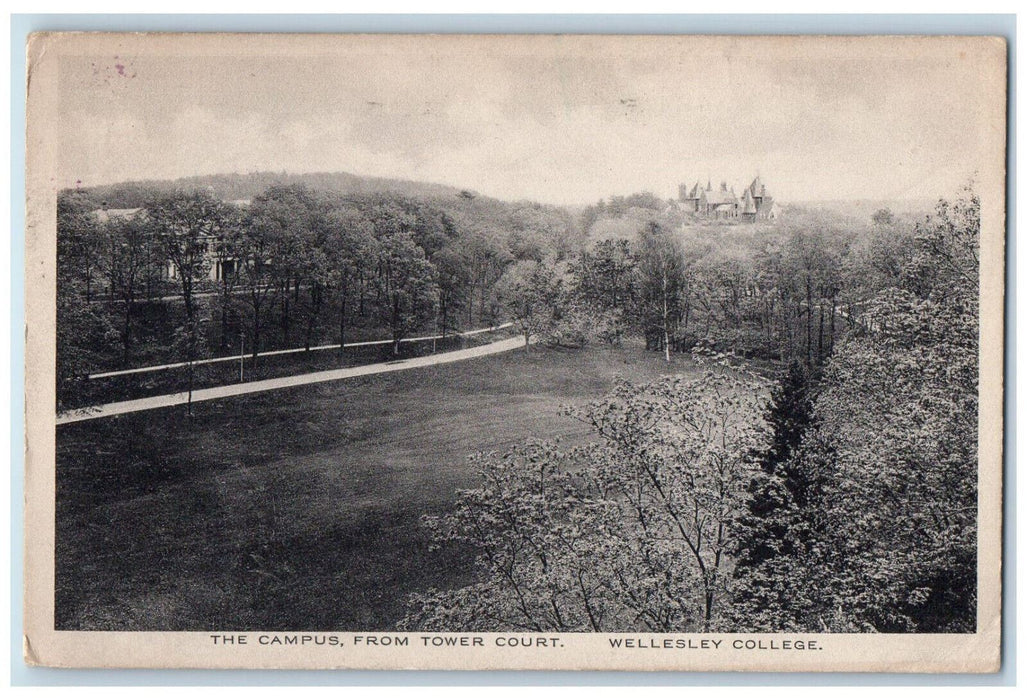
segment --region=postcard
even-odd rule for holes
[[[67,32],[29,37],[27,86],[25,661],[34,665],[93,668],[472,669],[997,672],[1000,659],[1007,44],[998,37],[148,34]]]

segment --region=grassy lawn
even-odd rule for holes
[[[500,450],[533,437],[571,442],[586,439],[585,426],[560,414],[560,406],[602,395],[617,374],[638,381],[695,369],[687,356],[676,356],[669,368],[660,355],[637,348],[590,347],[582,350],[534,349],[447,365],[250,395],[195,405],[191,421],[181,406],[60,426],[57,436],[57,628],[66,629],[200,630],[205,629],[391,629],[403,614],[407,594],[430,586],[449,587],[468,584],[473,551],[431,551],[419,523],[420,514],[446,509],[457,489],[476,485],[465,457],[480,450]]]

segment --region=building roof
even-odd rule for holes
[[[756,203],[751,193],[751,190],[747,188],[744,192],[742,200],[742,214],[755,214],[757,211]]]
[[[728,188],[727,183],[722,181],[719,188],[714,188],[710,179],[704,187],[698,180],[689,190],[684,184],[685,194],[681,199],[688,200],[700,200],[713,207],[723,204],[741,204],[744,213],[752,214],[771,204],[773,200],[768,193],[765,185],[758,174],[748,187],[744,188],[742,198],[736,195],[733,187]]]

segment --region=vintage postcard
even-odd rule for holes
[[[1007,44],[995,37],[301,35],[52,33],[31,36],[28,50],[25,660],[34,665],[89,667],[995,672],[1001,640],[1003,330]]]

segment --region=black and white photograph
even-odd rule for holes
[[[999,657],[1006,43],[990,37],[761,37],[67,34],[34,35],[29,46],[28,420],[27,659],[43,665],[993,671]]]

